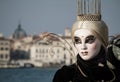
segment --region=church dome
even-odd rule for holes
[[[18,28],[14,31],[13,36],[14,39],[19,39],[27,36],[26,32],[24,32],[26,31],[22,29],[21,24],[18,24]]]

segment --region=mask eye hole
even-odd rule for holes
[[[88,36],[87,35],[85,42],[86,43],[92,44],[96,39],[96,37],[92,35]]]
[[[74,37],[74,40],[75,44],[81,44],[81,39],[78,37]]]

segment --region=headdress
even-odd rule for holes
[[[106,47],[108,44],[108,28],[104,21],[101,20],[101,0],[78,0],[78,10],[77,21],[73,24],[72,33],[72,38],[73,40],[74,32],[78,29],[86,29],[90,30],[93,34],[95,34],[97,38],[101,41],[104,47]]]
[[[87,21],[85,20],[90,21],[97,21],[101,20],[101,7],[100,2],[101,4],[100,0],[78,0],[78,17],[77,15],[78,20],[83,21]]]

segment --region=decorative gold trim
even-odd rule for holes
[[[94,15],[88,14],[84,15],[78,15],[77,18],[79,21],[100,21],[101,19],[101,15],[97,14]]]
[[[112,73],[114,77],[109,81],[111,82],[115,81],[116,77],[116,76],[112,70],[110,68],[110,70]]]
[[[104,67],[104,64],[100,63],[98,63],[98,66],[103,67]]]
[[[78,64],[76,63],[75,63],[81,73],[84,77],[88,77],[82,70]]]

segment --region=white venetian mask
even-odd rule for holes
[[[75,46],[80,56],[83,60],[89,60],[95,57],[100,51],[101,46],[101,42],[96,38],[98,37],[95,37],[91,31],[87,29],[79,29],[75,31],[74,34],[74,38]]]

